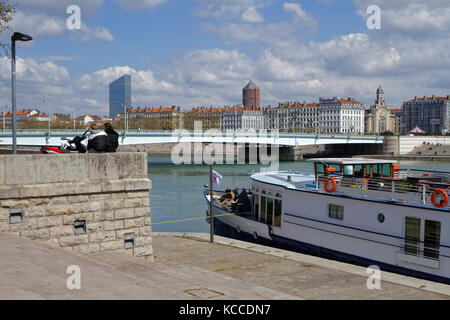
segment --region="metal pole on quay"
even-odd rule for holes
[[[31,41],[32,37],[28,35],[19,32],[15,32],[11,37],[11,79],[12,85],[11,83],[12,93],[12,153],[16,155],[17,149],[16,123],[16,41]]]
[[[213,202],[213,167],[212,162],[211,160],[210,169],[210,243],[214,243],[214,221]]]

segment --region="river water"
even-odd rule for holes
[[[150,195],[153,231],[158,232],[209,232],[209,226],[204,219],[192,221],[163,224],[158,223],[169,221],[187,219],[205,216],[206,206],[202,193],[204,185],[209,183],[209,165],[176,165],[172,164],[170,157],[149,156],[149,178],[154,183]],[[251,188],[250,174],[260,171],[261,167],[267,166],[247,164],[243,165],[237,164],[233,165],[215,165],[214,169],[223,176],[220,189],[240,187]],[[450,171],[450,162],[438,161],[400,161],[400,168],[411,168],[441,171]],[[302,161],[300,162],[280,162],[279,169],[310,174],[314,173],[312,163]]]

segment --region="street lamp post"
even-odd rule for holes
[[[16,122],[16,66],[15,43],[17,41],[28,41],[32,40],[32,37],[23,33],[15,32],[11,38],[11,45],[12,51],[11,62],[12,66],[11,70],[12,74],[11,80],[12,78],[12,145],[13,143],[12,150],[15,155],[17,151]]]
[[[119,102],[122,106],[124,109],[124,113],[125,117],[124,122],[124,131],[127,132],[128,130],[128,122],[127,109],[126,105],[123,104]]]
[[[79,110],[79,108],[75,108],[74,110],[74,114],[73,118],[74,122],[74,133],[76,130],[76,123],[75,112]]]
[[[6,127],[6,121],[5,123],[6,115],[6,110],[8,106],[6,105],[4,106],[3,119],[3,132],[5,131]]]
[[[50,114],[51,111],[50,110],[50,104],[48,101],[48,134],[50,138],[51,123]],[[46,100],[43,100],[44,105],[46,102]]]

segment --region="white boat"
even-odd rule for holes
[[[395,161],[364,159],[310,159],[315,171],[314,175],[286,173],[258,173],[251,176],[252,190],[233,190],[239,199],[224,202],[220,199],[225,192],[214,190],[214,221],[219,233],[245,238],[285,248],[366,266],[377,265],[383,270],[391,271],[450,284],[450,210],[448,194],[450,190],[450,172],[415,170],[401,170]],[[204,194],[208,207],[207,214],[209,217],[209,191],[205,188]]]

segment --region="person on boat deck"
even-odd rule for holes
[[[101,130],[97,124],[91,124],[90,134],[88,138],[88,143],[87,150],[88,148],[88,153],[103,153],[106,151],[107,147],[107,135],[105,131]]]
[[[225,195],[222,196],[220,200],[229,200],[233,201],[235,199],[235,195],[233,191],[232,193],[232,190],[228,188],[225,192],[226,192]]]

